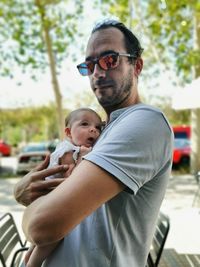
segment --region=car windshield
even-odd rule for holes
[[[48,147],[44,144],[32,144],[25,146],[22,150],[22,152],[28,152],[43,151],[48,151]]]
[[[181,148],[190,146],[190,140],[188,139],[178,138],[180,139],[176,138],[175,137],[174,144],[175,148]]]

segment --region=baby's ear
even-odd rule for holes
[[[71,138],[71,129],[68,127],[65,128],[65,133],[68,138]]]

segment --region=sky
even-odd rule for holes
[[[50,102],[54,101],[54,94],[53,89],[51,83],[51,78],[49,74],[42,75],[38,75],[38,79],[39,80],[35,81],[30,78],[28,74],[22,74],[18,71],[15,75],[16,78],[11,79],[7,78],[1,78],[0,85],[0,109],[22,107],[29,106],[33,106],[44,105]],[[87,77],[81,77],[78,72],[75,62],[69,62],[68,66],[71,65],[70,69],[63,70],[62,74],[58,78],[60,85],[61,89],[61,93],[66,100],[70,98],[75,93],[77,94],[81,90],[85,90],[89,87],[89,83]],[[17,85],[18,81],[22,83],[21,86]]]

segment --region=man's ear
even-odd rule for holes
[[[137,77],[139,76],[143,68],[143,62],[142,58],[137,58],[135,64],[134,72]]]
[[[68,138],[71,138],[71,129],[68,127],[65,128],[65,133]]]

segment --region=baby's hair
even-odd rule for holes
[[[76,121],[78,116],[79,116],[79,114],[86,111],[89,112],[94,113],[100,120],[101,122],[101,117],[93,110],[89,108],[81,108],[77,109],[69,113],[67,117],[65,119],[65,127],[71,127],[74,121]]]

